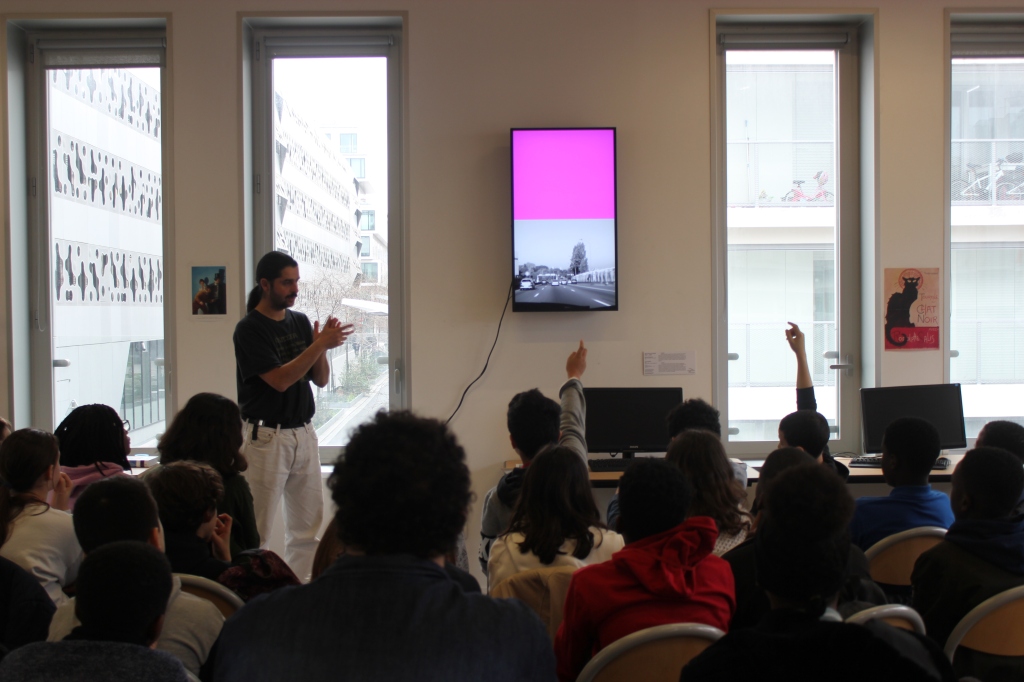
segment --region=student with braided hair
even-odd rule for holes
[[[72,486],[67,510],[73,510],[76,499],[88,485],[98,480],[118,475],[130,475],[130,465],[126,457],[130,451],[130,441],[126,423],[114,409],[104,404],[91,404],[77,407],[68,414],[54,432],[59,443],[61,471],[70,478]]]

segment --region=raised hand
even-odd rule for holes
[[[586,369],[587,365],[586,359],[588,350],[585,348],[583,340],[581,340],[578,349],[570,354],[566,363],[566,370],[568,378],[581,378]]]
[[[786,339],[791,349],[800,356],[805,355],[805,335],[795,323],[787,322],[790,326],[785,332]]]

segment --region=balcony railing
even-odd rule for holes
[[[996,139],[953,139],[951,149],[951,201],[953,205],[965,206],[980,205],[1015,205],[1024,204],[1024,139],[1000,138]]]
[[[729,362],[729,388],[754,387],[795,386],[796,372],[795,356],[786,343],[784,331],[788,326],[783,322],[729,324],[728,352],[736,357]],[[804,328],[809,366],[815,386],[835,386],[837,372],[829,369],[829,364],[836,364],[837,360],[823,357],[826,352],[836,352],[836,322],[814,322],[809,329]]]
[[[727,201],[729,206],[748,207],[775,207],[801,205],[833,206],[835,189],[834,174],[834,142],[830,140],[776,140],[772,141],[733,141],[727,143]],[[822,184],[822,173],[826,179]]]

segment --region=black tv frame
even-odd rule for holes
[[[514,273],[511,284],[512,292],[512,312],[595,312],[618,311],[619,307],[618,238],[619,216],[617,153],[617,128],[613,126],[570,126],[568,127],[521,127],[511,128],[509,136],[510,146],[509,160],[510,176],[510,218],[513,268],[515,268],[515,184],[513,143],[514,135],[517,131],[599,130],[611,130],[613,137],[613,176],[615,211],[613,234],[613,245],[616,274],[614,289],[614,304],[610,306],[592,307],[585,307],[554,303],[519,303],[514,296],[519,289],[520,279],[518,272]]]
[[[940,449],[945,450],[967,447],[965,422],[963,411],[961,384],[957,383],[866,388],[861,389],[862,450],[870,454],[880,452],[885,428],[894,420],[903,417],[919,417],[932,423],[940,432]],[[919,408],[926,399],[952,401],[954,397],[958,407],[938,414],[931,410]],[[888,399],[890,407],[882,419],[882,415],[877,415],[877,401],[882,398]],[[946,405],[953,408],[953,401]],[[870,423],[875,419],[880,419],[875,423]]]

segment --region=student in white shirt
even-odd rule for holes
[[[19,565],[37,579],[58,607],[69,599],[62,588],[75,582],[83,554],[75,535],[71,515],[66,511],[72,486],[69,477],[60,470],[58,440],[49,433],[34,429],[19,429],[5,439],[0,447],[0,555]],[[47,496],[52,493],[51,502],[47,503]]]
[[[488,574],[490,590],[517,572],[552,566],[581,566],[608,561],[614,552],[624,548],[624,539],[602,523],[592,492],[587,467],[576,452],[563,446],[549,446],[536,455],[524,476],[521,492],[506,535],[499,537],[492,546],[488,563]]]

